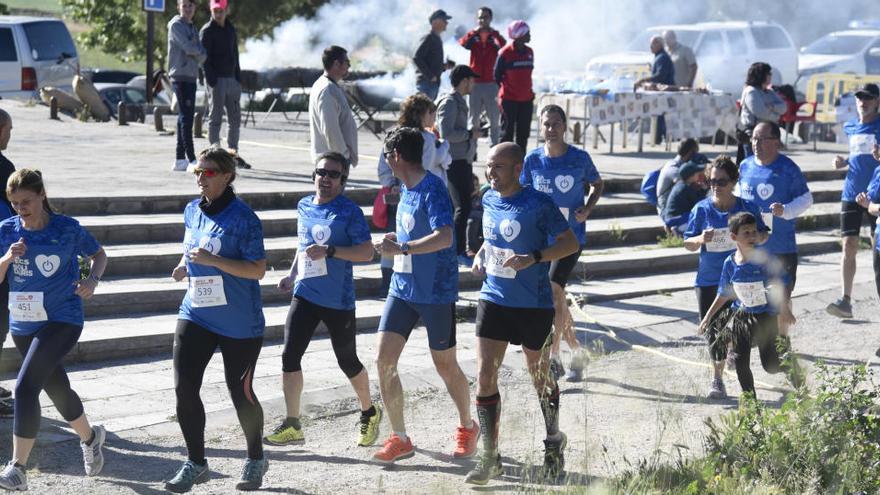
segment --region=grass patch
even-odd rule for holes
[[[89,49],[77,44],[77,49],[80,60],[80,66],[83,68],[96,68],[122,70],[127,70],[145,74],[146,68],[146,64],[144,61],[124,62],[115,57],[104,52],[98,49]]]
[[[624,229],[619,222],[615,221],[610,223],[608,227],[608,232],[610,243],[615,244],[622,244],[626,240],[627,234]]]
[[[59,0],[2,0],[12,11],[18,9],[32,11],[37,10],[60,16],[63,11]]]
[[[662,236],[657,237],[657,243],[659,247],[664,248],[675,248],[684,246],[684,241],[683,237],[672,234],[667,233]]]

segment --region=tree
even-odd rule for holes
[[[146,14],[141,8],[143,0],[60,0],[65,12],[72,20],[89,25],[92,29],[79,35],[76,40],[84,47],[97,48],[126,62],[146,59]],[[310,17],[328,0],[259,0],[259,8],[253,8],[254,0],[230,0],[229,17],[234,23],[241,41],[254,36],[272,35],[272,29],[280,23],[296,16]],[[176,0],[166,0],[166,12],[155,14],[155,34],[154,55],[159,67],[164,67],[167,54],[166,24],[176,15]],[[208,1],[197,2],[198,8],[194,21],[199,27],[209,20]]]

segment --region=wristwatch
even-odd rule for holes
[[[402,254],[405,255],[409,255],[409,247],[408,242],[404,242],[400,244],[400,249]]]
[[[532,255],[535,261],[535,263],[540,263],[542,260],[542,254],[540,249],[537,249],[532,252]]]
[[[335,256],[336,250],[335,246],[327,246],[325,254],[327,259],[332,258]]]

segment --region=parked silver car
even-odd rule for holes
[[[74,42],[65,24],[59,19],[18,16],[0,16],[0,98],[29,98],[35,95],[39,87],[52,86],[71,91],[72,79],[79,69],[79,60]]]

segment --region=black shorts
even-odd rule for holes
[[[532,350],[540,350],[551,343],[550,335],[555,312],[553,308],[523,308],[503,306],[480,298],[477,310],[476,321],[476,337],[508,342],[514,345],[521,345],[525,348]]]
[[[840,226],[840,233],[841,237],[858,236],[862,226],[863,218],[866,222],[870,226],[872,237],[875,230],[877,217],[869,214],[867,209],[855,202],[845,201],[841,201]]]
[[[787,296],[790,298],[796,283],[799,260],[798,253],[782,253],[775,255],[781,264],[786,283],[786,288]]]
[[[551,282],[558,284],[561,288],[565,287],[570,276],[577,264],[577,262],[582,252],[582,246],[575,253],[560,259],[552,261],[550,265],[549,274]]]

